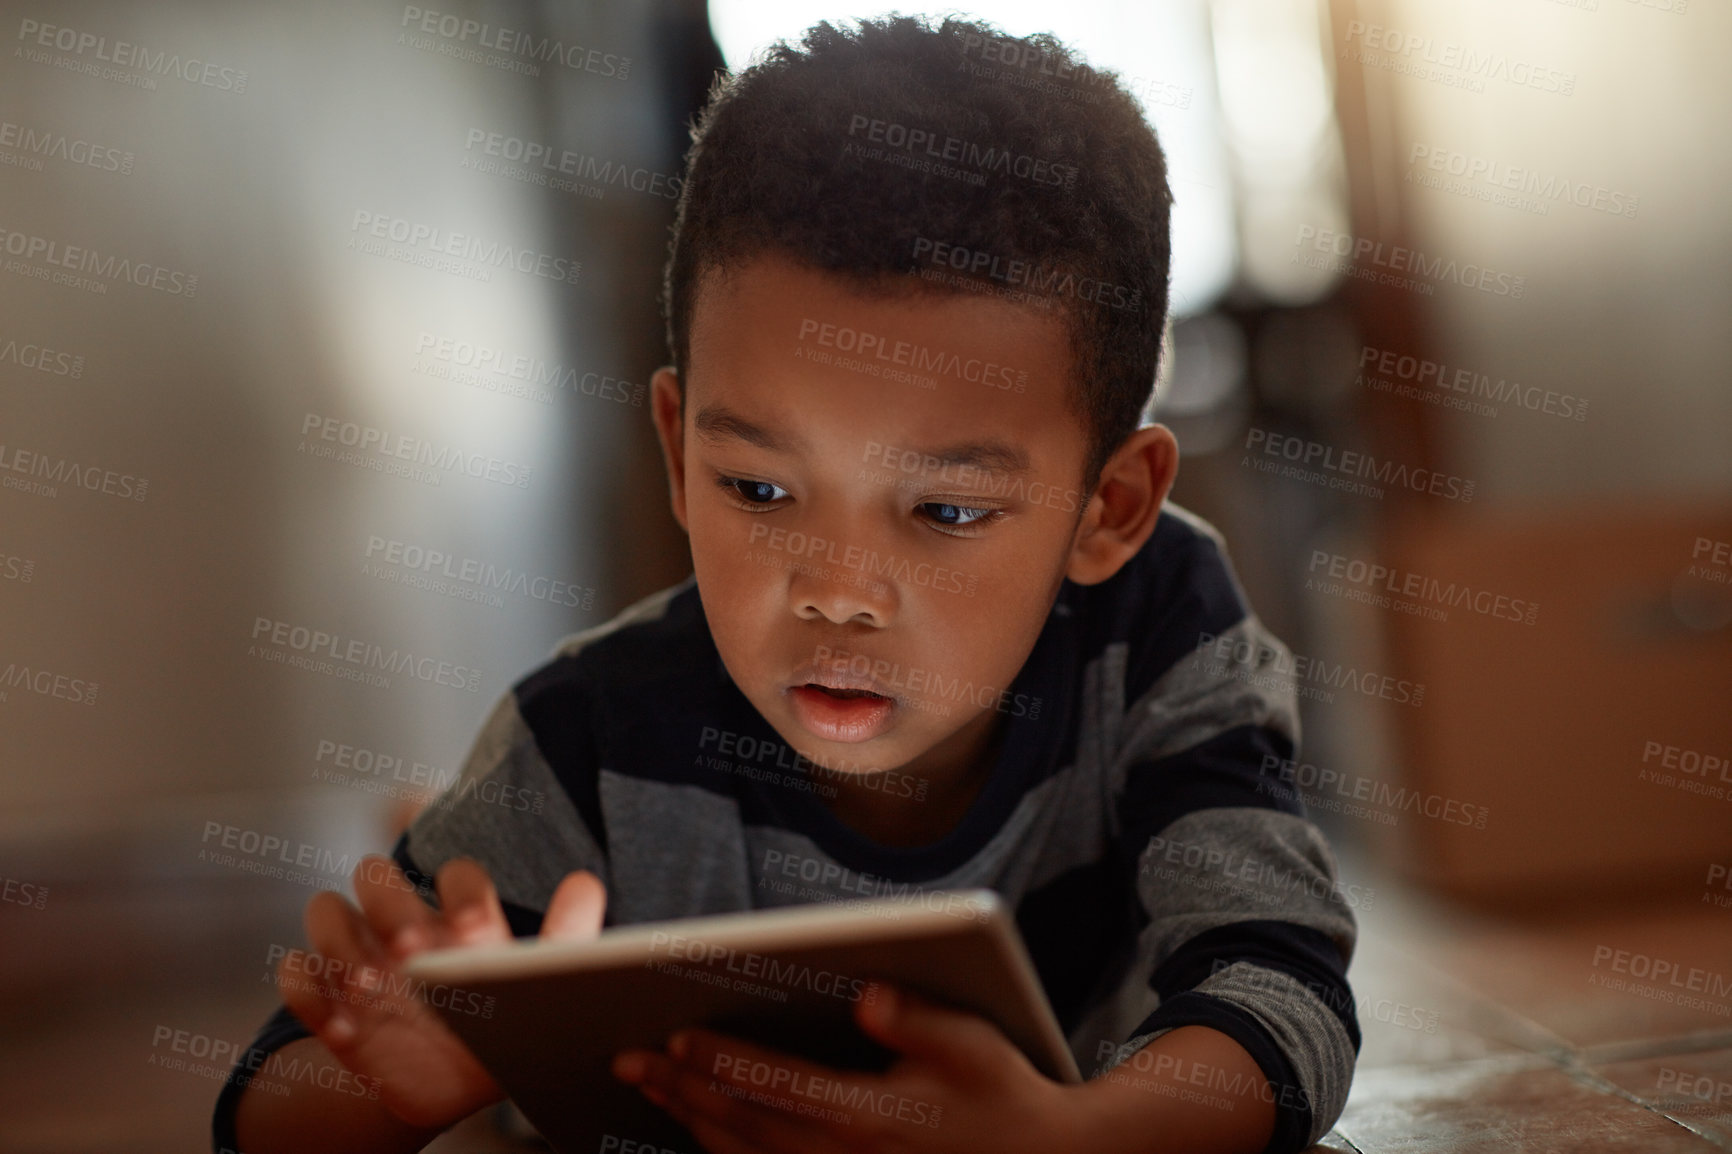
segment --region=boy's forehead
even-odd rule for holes
[[[1083,452],[1083,430],[1068,401],[1076,363],[1065,315],[1059,310],[1018,305],[990,295],[911,290],[893,285],[866,285],[779,257],[767,256],[701,281],[694,299],[686,380],[688,411],[702,399],[786,399],[779,415],[796,425],[818,405],[839,419],[869,423],[876,428],[901,425],[924,440],[949,439],[960,431],[1047,442],[1050,457],[1055,431]]]

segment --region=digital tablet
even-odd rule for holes
[[[1049,1078],[1074,1084],[1082,1079],[1007,907],[991,889],[970,889],[873,900],[827,902],[611,928],[586,942],[539,941],[428,951],[412,957],[404,967],[424,999],[480,1060],[544,1137],[564,1154],[633,1149],[627,1142],[692,1154],[701,1150],[685,1129],[611,1072],[612,1057],[624,1048],[663,1050],[670,1034],[681,1027],[706,1026],[841,1069],[883,1070],[894,1056],[857,1029],[852,1010],[868,978],[879,978],[989,1019]]]

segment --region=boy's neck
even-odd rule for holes
[[[857,833],[883,845],[906,847],[924,846],[940,840],[957,826],[993,773],[1002,745],[1006,717],[999,710],[986,710],[957,733],[893,772],[913,780],[912,797],[907,790],[875,788],[848,775],[831,776],[825,783],[834,787],[835,794],[819,793],[835,816]]]

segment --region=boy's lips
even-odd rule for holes
[[[883,684],[869,676],[863,676],[813,661],[795,671],[784,691],[798,720],[812,735],[831,741],[854,743],[866,741],[880,734],[888,725],[895,711],[896,699]]]

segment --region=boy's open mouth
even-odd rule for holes
[[[795,681],[786,688],[787,700],[796,718],[809,733],[824,740],[853,743],[868,740],[886,731],[893,722],[898,706],[897,698],[862,685],[878,685],[871,678],[821,671],[801,671],[814,672],[828,680],[850,682],[854,684],[835,685],[816,680]]]

